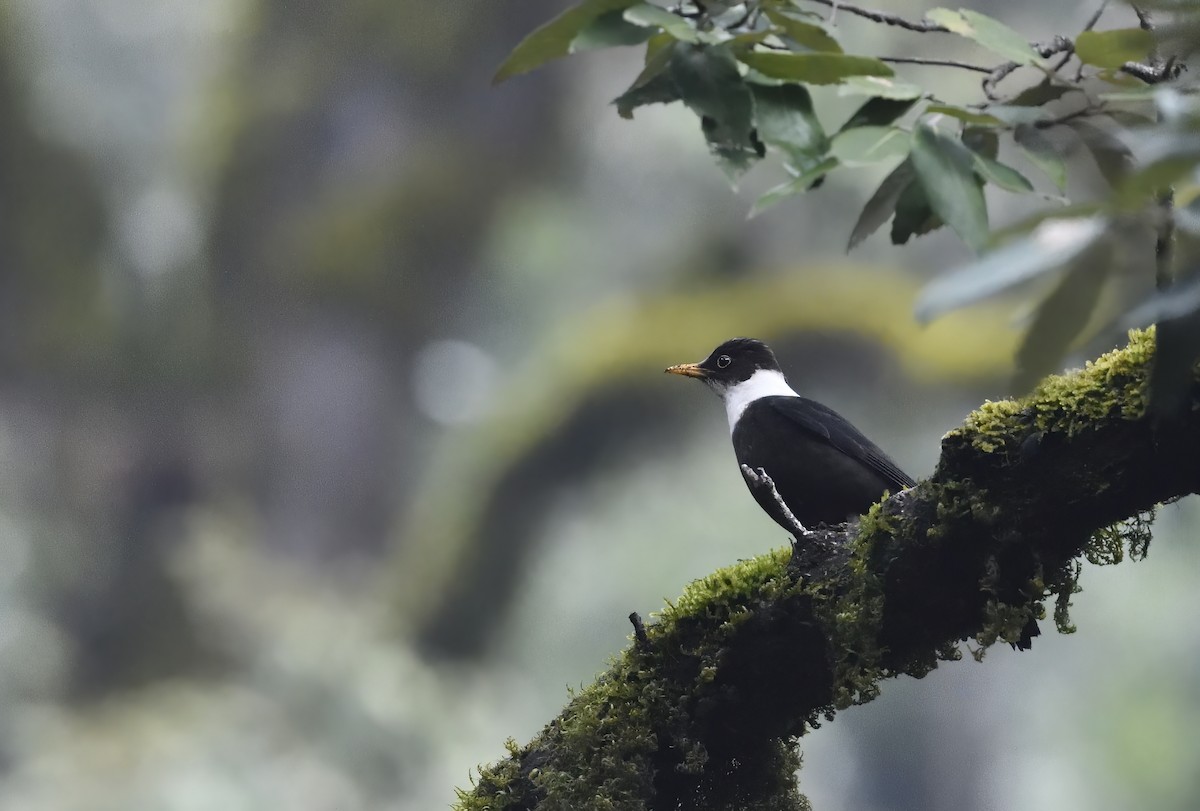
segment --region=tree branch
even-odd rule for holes
[[[978,72],[991,74],[992,68],[950,59],[911,57],[894,57],[882,56],[877,58],[881,61],[898,64],[914,64],[921,65],[953,67]]]
[[[1081,554],[1102,558],[1121,542],[1122,534],[1100,530],[1199,488],[1200,416],[1165,429],[1143,418],[1154,339],[1152,331],[1132,334],[1130,344],[1069,376],[1051,378],[1027,399],[986,404],[944,437],[939,465],[931,478],[878,506],[846,529],[808,532],[792,554],[783,549],[722,570],[694,584],[591,686],[584,690],[529,745],[511,745],[509,757],[482,771],[474,788],[460,793],[458,809],[589,808],[600,797],[608,808],[691,808],[800,809],[805,801],[797,794],[795,738],[836,710],[874,698],[884,677],[927,673],[940,659],[957,658],[956,642],[973,638],[983,648],[999,640],[1016,641],[1028,620],[1041,614],[1044,599],[1057,600],[1056,619],[1064,624]],[[1144,552],[1146,529],[1141,524],[1124,533],[1132,548]]]
[[[874,11],[836,0],[808,0],[835,10],[840,10],[871,21],[922,33],[929,32],[949,32],[945,27],[926,21],[911,21],[896,15]]]

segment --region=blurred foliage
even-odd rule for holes
[[[77,369],[102,361],[115,336],[117,314],[102,295],[101,240],[109,223],[99,187],[83,157],[45,138],[30,121],[27,112],[30,102],[13,60],[13,48],[0,48],[0,117],[5,123],[0,135],[0,237],[0,355],[0,371],[11,376],[32,365]],[[11,32],[10,9],[0,4],[0,31]],[[86,343],[77,340],[81,331],[91,338]]]
[[[975,302],[1012,282],[1047,273],[1061,279],[1056,291],[1042,298],[1018,356],[1018,381],[1025,392],[1043,375],[1058,368],[1070,350],[1084,340],[1105,280],[1132,267],[1146,271],[1153,239],[1138,230],[1158,231],[1160,244],[1173,238],[1172,190],[1189,205],[1200,188],[1200,99],[1180,60],[1191,50],[1185,38],[1200,17],[1200,3],[1172,3],[1162,25],[1156,25],[1146,7],[1138,6],[1139,27],[1095,31],[1105,7],[1077,35],[1036,43],[1001,21],[974,10],[931,9],[919,21],[847,5],[842,13],[924,34],[954,33],[1005,62],[972,63],[927,56],[879,59],[845,54],[837,27],[813,11],[810,0],[755,0],[735,6],[684,1],[667,10],[645,4],[586,0],[520,42],[495,76],[499,81],[571,52],[575,41],[623,46],[640,41],[627,35],[630,25],[647,30],[645,69],[616,103],[624,117],[641,105],[681,101],[699,117],[702,131],[722,169],[735,177],[773,148],[793,179],[773,189],[757,202],[755,212],[816,187],[819,180],[840,167],[902,159],[864,209],[848,240],[852,248],[891,217],[896,245],[947,225],[977,254],[1003,243],[1000,251],[932,286],[917,307],[926,316]],[[1016,168],[996,160],[1001,140],[1020,148],[1061,192],[1067,182],[1061,146],[1047,135],[1067,133],[1091,151],[1111,188],[1092,202],[1061,207],[1066,200],[1041,192]],[[1160,414],[1178,410],[1188,367],[1200,356],[1200,332],[1180,317],[1164,331],[1163,362],[1153,384]],[[985,74],[980,102],[962,107],[939,98],[941,90],[898,81],[887,61],[971,70]],[[812,136],[822,128],[806,87],[838,84],[843,94],[872,96],[832,140]],[[988,186],[1059,203],[996,235],[991,232],[984,188]],[[1169,280],[1191,271],[1200,254],[1158,251],[1159,295],[1173,298]],[[1031,82],[1018,91],[999,92],[998,83],[1021,69]],[[861,149],[849,153],[837,143],[858,129],[869,131]],[[622,36],[608,41],[596,31],[614,31],[614,17],[622,22]],[[1140,300],[1128,297],[1123,311],[1136,310]],[[1073,77],[1064,71],[1074,58],[1078,65]]]

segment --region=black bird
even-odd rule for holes
[[[767,485],[753,480],[744,468],[766,473],[795,518],[806,528],[840,523],[865,512],[888,492],[895,493],[915,484],[888,456],[845,419],[826,406],[798,395],[788,384],[771,349],[759,340],[737,337],[719,345],[703,362],[671,366],[664,371],[701,379],[724,400],[736,457],[751,493],[765,512],[792,534],[797,531]]]

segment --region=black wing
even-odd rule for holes
[[[766,398],[774,410],[799,427],[823,439],[846,455],[859,461],[895,486],[897,492],[915,484],[914,480],[905,473],[879,448],[843,417],[833,410],[815,401],[802,397],[780,396]]]

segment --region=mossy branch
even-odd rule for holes
[[[1154,332],[1133,333],[1129,345],[1070,375],[1052,378],[1023,400],[986,403],[943,439],[939,464],[931,478],[875,507],[850,528],[806,533],[795,554],[782,550],[730,567],[693,584],[591,686],[574,696],[562,714],[525,747],[510,743],[508,758],[482,771],[474,787],[459,794],[459,809],[800,809],[808,806],[796,787],[796,738],[836,710],[875,697],[882,679],[901,674],[924,675],[941,659],[958,657],[957,642],[974,639],[981,651],[998,640],[1016,643],[1052,597],[1060,627],[1067,627],[1066,609],[1078,578],[1078,558],[1119,559],[1122,541],[1144,554],[1145,526],[1136,522],[1125,537],[1104,528],[1143,514],[1162,502],[1198,490],[1200,418],[1157,425],[1144,417]]]

